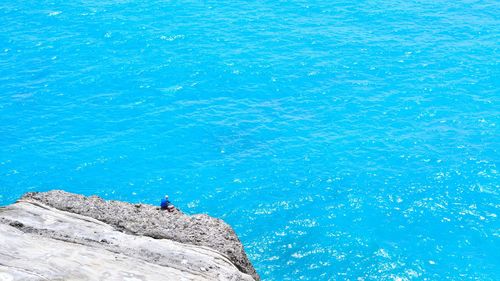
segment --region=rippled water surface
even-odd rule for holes
[[[0,205],[9,204],[26,191],[61,189],[113,199],[157,204],[161,196],[169,193],[175,204],[188,213],[204,212],[228,221],[240,236],[251,259],[264,280],[497,280],[500,275],[499,170],[500,148],[500,1],[483,1],[138,1],[35,1],[0,1]]]

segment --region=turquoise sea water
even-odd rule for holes
[[[175,204],[187,213],[206,213],[230,222],[246,246],[247,253],[264,280],[498,280],[500,273],[500,184],[498,166],[500,159],[500,1],[479,1],[143,1],[4,1],[0,5],[0,205],[10,204],[23,193],[57,188],[85,194],[96,194],[111,199],[158,204],[161,196],[168,193]]]

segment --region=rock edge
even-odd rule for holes
[[[143,204],[134,204],[118,201],[106,201],[96,196],[85,196],[57,190],[47,192],[26,193],[17,203],[1,209],[0,216],[1,222],[5,223],[5,211],[16,205],[21,206],[28,203],[55,209],[63,212],[67,212],[94,219],[111,227],[113,231],[137,237],[148,237],[155,239],[166,239],[183,244],[187,244],[209,248],[223,254],[243,275],[236,279],[246,280],[245,275],[249,274],[255,280],[261,280],[245,253],[243,246],[233,229],[223,221],[206,215],[197,215],[189,216],[179,212],[165,212],[154,206]],[[11,219],[8,225],[22,231],[26,231],[24,224]],[[226,274],[224,280],[229,276],[235,276]]]

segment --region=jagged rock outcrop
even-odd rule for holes
[[[0,209],[0,279],[43,280],[47,279],[109,280],[259,280],[259,276],[249,261],[238,238],[230,226],[220,220],[204,215],[189,216],[179,212],[166,212],[150,205],[128,203],[116,201],[107,201],[95,196],[87,197],[62,191],[51,191],[40,193],[27,193],[18,202]]]

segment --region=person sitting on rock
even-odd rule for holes
[[[162,210],[168,210],[170,212],[174,211],[175,207],[174,206],[169,200],[169,199],[168,195],[164,195],[166,196],[161,200],[161,204],[160,205]]]

